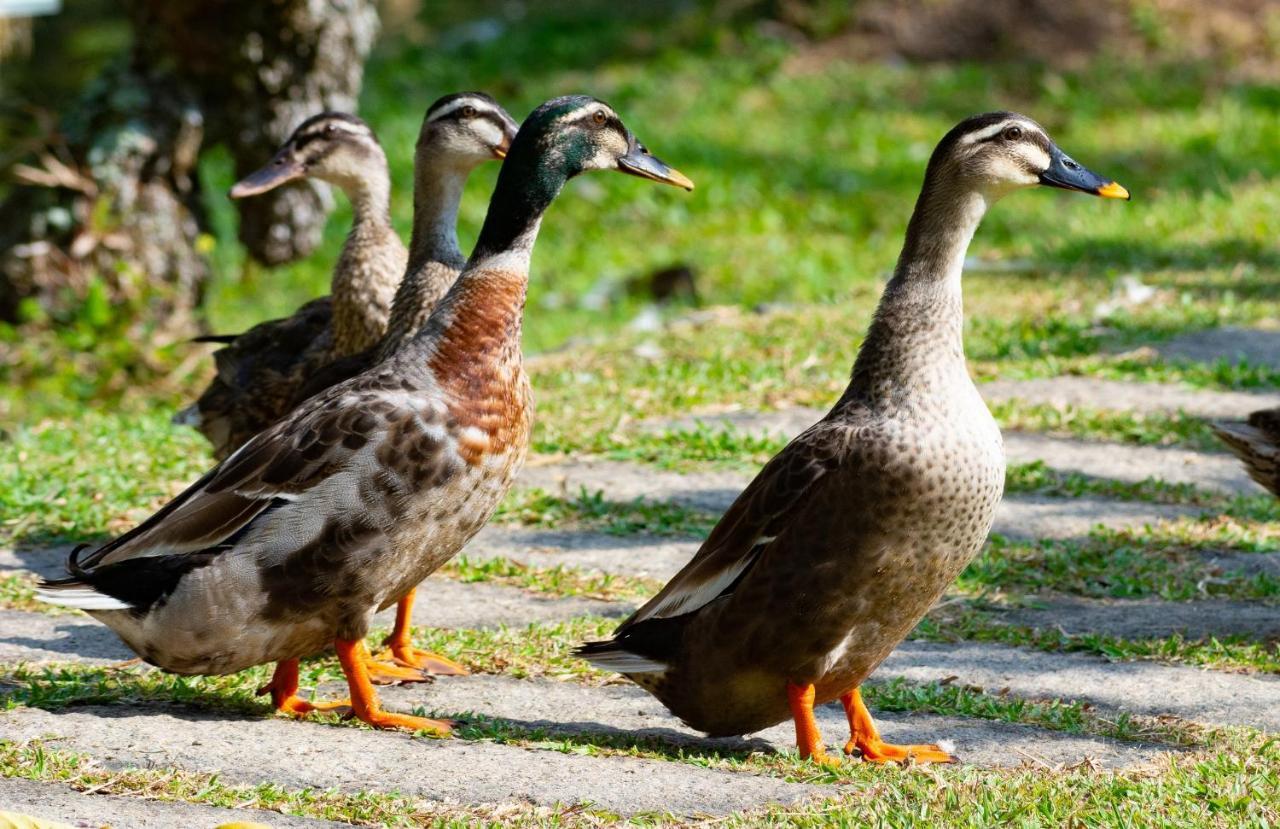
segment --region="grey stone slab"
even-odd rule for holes
[[[675,574],[695,553],[700,542],[695,540],[662,538],[640,535],[617,536],[604,533],[521,528],[491,525],[481,531],[465,550],[464,555],[477,559],[500,557],[539,567],[567,566],[590,572],[610,573],[652,578],[665,581]]]
[[[1234,457],[1225,453],[1205,453],[1173,447],[1137,446],[1076,440],[1005,430],[1004,439],[1009,464],[1042,461],[1052,469],[1129,482],[1152,478],[1168,482],[1193,484],[1204,489],[1238,493],[1261,492]],[[649,429],[689,429],[697,426],[714,430],[729,429],[788,440],[813,423],[823,413],[805,407],[766,412],[741,411],[708,416],[696,416],[646,424]],[[1100,389],[1091,404],[1101,408],[1130,409],[1130,399],[1158,402],[1161,391],[1178,401],[1188,398],[1199,401],[1201,410],[1211,408],[1208,400],[1222,392],[1194,392],[1174,386],[1177,395],[1170,394],[1168,385],[1154,385],[1148,390],[1141,384],[1111,382],[1121,389]],[[1280,395],[1254,395],[1238,393],[1223,409],[1228,416],[1270,404],[1280,405]],[[1056,378],[1050,381],[1010,381],[981,387],[985,395],[992,386],[1013,396],[1025,388],[1042,393],[1049,384],[1085,378]],[[1069,399],[1085,398],[1085,386],[1074,384]],[[1108,405],[1107,393],[1114,394]]]
[[[993,533],[1020,540],[1081,538],[1099,526],[1114,529],[1134,529],[1204,513],[1199,508],[1124,501],[1093,497],[1063,498],[1040,496],[1017,495],[1006,496],[998,507]]]
[[[1171,715],[1202,723],[1250,726],[1271,731],[1280,730],[1280,677],[1226,673],[1143,661],[1113,662],[1087,655],[1054,653],[982,643],[940,643],[909,641],[902,643],[877,671],[875,678],[902,677],[923,683],[953,677],[962,684],[980,686],[992,691],[1005,688],[1021,697],[1088,701],[1103,709],[1153,716]]]
[[[1224,327],[1193,332],[1177,336],[1157,346],[1158,353],[1163,359],[1208,363],[1223,361],[1233,363],[1244,359],[1251,363],[1266,366],[1280,366],[1280,331],[1232,327]]]
[[[720,814],[770,803],[794,804],[823,793],[823,788],[752,775],[708,770],[688,764],[623,757],[598,757],[475,741],[420,739],[406,734],[340,727],[274,717],[255,717],[156,705],[83,706],[57,711],[23,708],[0,713],[0,728],[12,739],[44,738],[56,746],[88,754],[108,768],[159,766],[218,773],[225,783],[272,783],[289,788],[333,788],[347,792],[396,792],[446,804],[493,805],[530,802],[544,806],[587,804],[619,813],[668,812],[680,815]]]
[[[85,664],[106,665],[133,659],[136,655],[126,647],[110,629],[85,615],[52,615],[11,610],[0,610],[0,664],[74,662]]]
[[[575,495],[583,489],[591,493],[602,491],[606,499],[624,502],[635,500],[667,501],[713,512],[723,512],[753,477],[753,473],[725,471],[678,473],[626,462],[588,460],[543,465],[526,469],[519,481],[521,486],[536,487]],[[1202,513],[1203,509],[1098,498],[1057,498],[1034,496],[1007,496],[999,507],[993,532],[1015,538],[1071,538],[1085,535],[1097,525],[1119,528],[1132,528]]]
[[[123,796],[83,793],[63,783],[48,783],[0,777],[0,811],[10,811],[80,827],[97,827],[110,826],[116,829],[211,829],[224,823],[253,821],[278,829],[316,829],[347,826],[351,824],[291,816],[263,810],[221,808],[178,802],[169,802]]]
[[[1081,474],[1096,478],[1133,482],[1154,479],[1173,484],[1189,484],[1205,490],[1237,494],[1259,493],[1265,491],[1250,479],[1242,464],[1233,455],[1199,452],[1175,447],[1135,446],[1057,438],[1037,434],[1005,431],[1004,436],[1007,461],[1011,464],[1041,461],[1054,470]]]
[[[1192,639],[1229,636],[1239,636],[1266,641],[1280,640],[1280,606],[1259,603],[1208,599],[1191,602],[1170,602],[1157,599],[1120,600],[1100,599],[1061,595],[1038,597],[1034,607],[1022,607],[996,613],[996,620],[1008,624],[1060,630],[1068,634],[1102,634],[1131,639],[1166,637],[1180,634]]]
[[[0,577],[19,571],[31,572],[44,577],[54,578],[67,576],[65,566],[69,552],[73,549],[73,545],[55,545],[53,546],[29,546],[13,548],[0,548]]]
[[[794,726],[788,721],[745,738],[710,739],[680,723],[661,703],[638,687],[626,682],[599,687],[492,676],[471,676],[425,685],[384,688],[384,696],[406,710],[420,705],[425,710],[445,714],[473,713],[509,721],[529,729],[544,729],[550,734],[599,735],[659,738],[673,747],[704,751],[794,750]],[[1142,764],[1165,752],[1161,747],[1071,734],[994,721],[923,714],[876,714],[886,740],[902,743],[928,743],[949,739],[963,762],[981,766],[1021,766],[1033,757],[1052,765],[1070,765],[1088,758],[1106,767],[1125,767]],[[849,736],[845,715],[837,703],[816,710],[824,740],[837,753]]]
[[[588,598],[558,598],[519,588],[486,582],[467,583],[449,580],[437,575],[428,579],[418,591],[413,614],[413,624],[441,628],[489,628],[503,626],[523,626],[536,622],[555,622],[586,615],[601,615],[622,618],[634,610],[634,604],[602,601]],[[394,618],[395,608],[388,608],[376,617],[376,623],[389,626]]]
[[[1183,414],[1206,418],[1229,418],[1240,417],[1256,409],[1280,406],[1280,393],[1196,389],[1178,384],[1133,382],[1076,376],[1062,376],[1022,380],[999,380],[979,385],[979,391],[988,402],[1017,400],[1063,408],[1071,406],[1115,411],[1120,410],[1146,414]]]

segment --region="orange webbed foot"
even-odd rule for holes
[[[341,665],[348,682],[352,704],[352,716],[376,728],[388,729],[393,728],[414,731],[426,731],[430,736],[445,737],[450,736],[454,726],[453,722],[384,711],[369,677],[366,648],[361,640],[337,640],[335,645]]]
[[[861,697],[860,690],[856,688],[840,697],[850,725],[851,737],[843,749],[846,755],[859,754],[864,761],[878,763],[893,762],[922,764],[937,763],[956,763],[958,759],[936,744],[915,744],[899,745],[884,742],[880,737],[876,726]]]
[[[384,663],[388,663],[408,669],[415,669],[425,674],[445,676],[462,676],[469,675],[469,671],[462,665],[441,655],[413,647],[410,636],[412,610],[416,595],[416,589],[406,594],[397,604],[396,620],[392,631],[384,641],[385,649],[374,658]]]
[[[882,763],[891,762],[923,764],[938,763],[957,763],[958,759],[935,744],[909,744],[903,745],[887,743],[878,739],[864,742],[860,744],[854,739],[849,739],[844,748],[844,753],[851,756],[857,754],[866,762]]]
[[[462,665],[438,654],[416,648],[406,643],[398,643],[388,640],[386,649],[378,653],[374,659],[408,670],[415,671],[429,679],[432,676],[469,676],[469,671]]]

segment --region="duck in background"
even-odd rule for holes
[[[333,271],[330,295],[311,301],[289,317],[264,322],[239,335],[203,337],[197,340],[225,344],[214,354],[218,374],[195,403],[175,415],[175,423],[195,426],[209,439],[219,460],[293,409],[302,400],[326,386],[316,386],[318,375],[334,361],[377,348],[392,322],[403,328],[423,320],[454,280],[465,259],[458,250],[454,226],[466,179],[477,165],[503,157],[518,126],[509,114],[488,95],[472,92],[445,96],[426,111],[415,154],[415,210],[411,248],[408,252],[390,224],[390,182],[386,156],[371,128],[356,116],[327,112],[304,121],[266,166],[237,183],[229,193],[234,199],[254,196],[305,176],[325,181],[343,190],[353,206],[353,224]],[[431,289],[422,300],[414,290],[399,315],[395,309],[398,290],[409,280],[428,280]]]

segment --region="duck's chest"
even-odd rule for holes
[[[531,432],[533,410],[529,384],[522,368],[518,368],[487,393],[467,401],[454,401],[449,410],[448,430],[451,438],[447,461],[431,468],[436,478],[434,485],[420,486],[410,498],[395,526],[391,547],[396,562],[388,564],[388,572],[397,586],[390,591],[392,595],[404,585],[415,585],[459,551],[483,527],[510,488],[526,459]]]
[[[886,412],[873,426],[859,467],[879,473],[863,479],[876,489],[875,502],[883,505],[880,530],[891,535],[905,534],[909,537],[925,537],[943,549],[971,553],[986,535],[1003,490],[1005,459],[1002,438],[997,424],[967,376],[943,394],[929,396]]]

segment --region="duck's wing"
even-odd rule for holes
[[[618,632],[645,620],[675,617],[695,611],[722,595],[750,569],[762,549],[785,529],[800,504],[810,497],[828,473],[838,465],[856,430],[846,422],[823,419],[798,436],[767,464],[735,501],[688,564],[655,596],[620,626]]]
[[[388,395],[343,387],[313,400],[292,416],[259,434],[145,521],[89,555],[73,569],[83,569],[140,557],[192,553],[222,546],[264,512],[287,504],[309,509],[323,509],[325,504],[313,502],[325,482],[350,471],[366,446],[384,441],[389,423],[420,415],[420,406],[430,406],[430,400],[420,400],[404,392]]]

